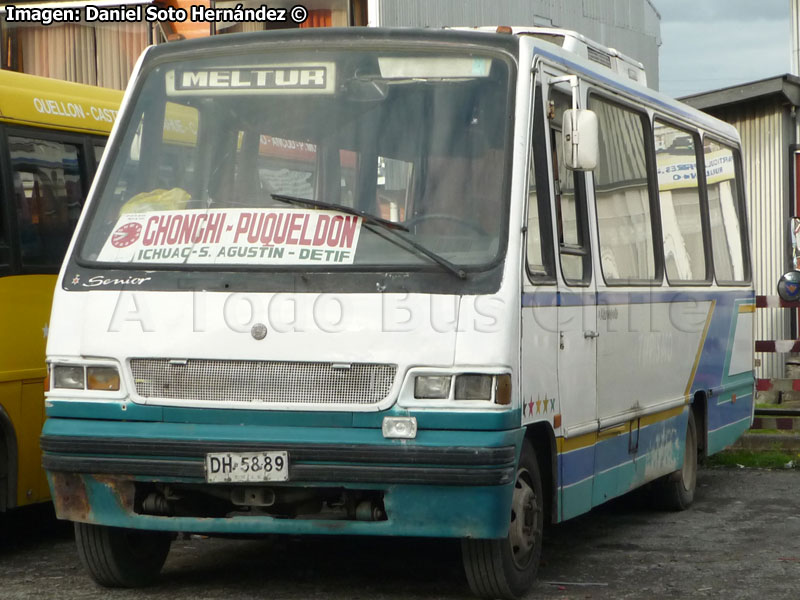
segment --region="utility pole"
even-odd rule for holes
[[[791,50],[791,71],[793,75],[800,76],[800,0],[790,0],[791,6],[792,47]]]

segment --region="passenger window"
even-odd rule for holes
[[[317,162],[317,147],[314,143],[261,134],[258,152],[258,171],[262,194],[267,196],[272,193],[299,197],[306,199],[315,199],[315,193]]]
[[[601,262],[606,282],[624,283],[649,282],[656,280],[656,271],[650,197],[647,178],[647,162],[644,131],[644,115],[596,97],[590,97],[589,107],[598,115],[600,159],[594,174]]]
[[[8,266],[10,262],[10,248],[8,242],[8,235],[6,231],[6,206],[5,204],[7,200],[4,195],[0,195],[0,270]]]
[[[656,121],[654,131],[665,266],[668,280],[672,283],[706,281],[709,274],[707,267],[703,227],[703,214],[699,189],[696,146],[693,134],[666,124]]]
[[[582,173],[567,170],[563,145],[562,124],[564,111],[571,107],[571,97],[551,89],[549,113],[550,117],[550,128],[557,229],[562,273],[566,282],[571,285],[587,284],[591,278],[591,266],[588,237],[585,194],[575,192],[581,190],[584,181]]]
[[[549,170],[547,158],[547,151],[541,86],[537,86],[535,93],[534,119],[531,160],[529,164],[527,234],[527,269],[532,280],[536,282],[549,282],[554,280],[551,223],[550,217]]]
[[[84,191],[81,175],[82,153],[79,146],[75,144],[17,136],[9,136],[9,146],[22,261],[23,266],[44,267],[57,267],[62,260],[81,211]]]
[[[358,177],[358,164],[359,158],[357,153],[349,150],[339,150],[340,202],[343,206],[355,207],[355,199],[357,195]]]
[[[377,214],[383,218],[395,222],[405,221],[405,216],[412,188],[413,164],[402,160],[383,157],[378,157],[377,183],[376,187],[377,197]]]
[[[105,149],[105,143],[97,143],[93,145],[94,156],[95,160],[95,166],[99,166],[101,160]]]
[[[741,197],[736,172],[736,162],[738,157],[732,149],[706,137],[704,144],[704,156],[708,194],[710,223],[715,272],[717,281],[725,283],[747,281],[749,277],[745,255],[745,233],[741,225],[743,221]]]

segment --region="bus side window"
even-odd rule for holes
[[[707,137],[704,141],[704,158],[708,196],[712,246],[713,250],[715,275],[718,283],[740,283],[747,282],[750,276],[746,256],[746,232],[742,226],[743,220],[742,200],[737,167],[739,156],[733,149]]]
[[[553,252],[550,205],[550,197],[547,154],[541,84],[537,85],[535,92],[534,121],[533,128],[531,161],[529,166],[527,232],[526,252],[527,258],[527,270],[532,281],[542,283],[554,281]]]
[[[647,156],[645,149],[645,118],[644,114],[591,95],[588,107],[598,115],[600,160],[594,174],[601,264],[606,283],[633,283],[646,284],[656,281],[657,276],[651,204],[648,182]]]
[[[661,219],[663,235],[665,268],[668,281],[673,284],[706,281],[711,277],[706,258],[705,227],[698,180],[696,135],[656,120],[654,127]]]
[[[9,209],[13,209],[14,198],[6,198],[4,193],[0,197],[0,274],[10,266],[11,261],[9,241],[9,235],[6,229],[8,224],[7,213]]]
[[[85,187],[81,177],[81,166],[83,159],[81,147],[75,144],[17,136],[8,136],[22,261],[23,267],[57,267],[61,262],[80,214]]]
[[[100,143],[94,143],[92,147],[94,155],[94,172],[96,172],[101,160],[106,146],[105,142]]]

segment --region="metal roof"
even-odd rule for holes
[[[781,102],[789,103],[794,106],[800,106],[800,77],[789,74],[783,75],[693,95],[682,97],[681,101],[701,110],[760,100],[772,96],[777,96]]]

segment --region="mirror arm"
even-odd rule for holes
[[[569,83],[571,90],[571,102],[573,111],[578,109],[578,102],[579,84],[577,75],[570,75],[550,79],[550,85],[564,82]],[[572,120],[571,135],[571,144],[572,164],[576,164],[578,160],[578,126],[577,119]]]

